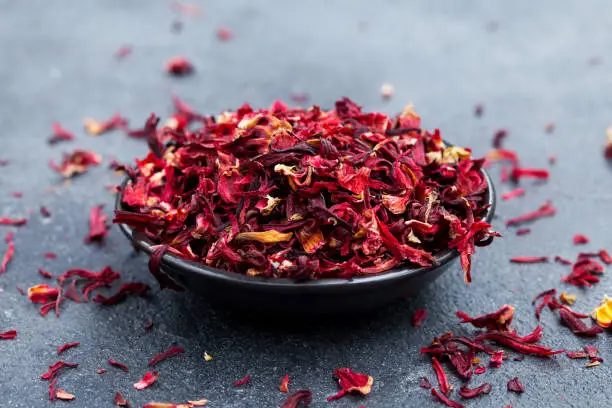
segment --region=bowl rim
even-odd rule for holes
[[[271,278],[252,276],[210,267],[195,261],[184,259],[169,252],[164,253],[161,262],[162,269],[167,268],[176,271],[193,274],[219,281],[252,286],[261,289],[306,290],[310,288],[325,288],[330,289],[349,286],[370,286],[371,284],[382,283],[386,284],[427,273],[435,269],[443,267],[457,258],[459,254],[456,249],[447,249],[434,256],[439,263],[430,266],[416,267],[398,267],[374,275],[362,276],[356,276],[349,279],[335,278],[327,278],[315,280],[301,281],[289,278]],[[121,231],[137,248],[145,252],[150,256],[153,251],[151,248],[156,245],[141,233],[124,224],[118,224]],[[483,219],[489,224],[492,220],[495,212],[496,202],[495,188],[491,178],[485,169],[480,169],[487,183],[487,201],[488,209]],[[123,210],[122,199],[123,193],[117,192],[115,202],[115,210]],[[127,176],[121,185],[122,190],[130,180]]]

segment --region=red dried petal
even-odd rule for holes
[[[132,53],[132,46],[128,45],[125,45],[120,47],[116,50],[114,55],[116,59],[122,59],[126,57]]]
[[[503,141],[508,134],[508,131],[505,129],[501,129],[496,131],[493,137],[492,146],[493,148],[497,149],[501,149]]]
[[[374,379],[366,374],[358,373],[349,368],[341,368],[334,370],[333,375],[338,380],[338,384],[342,389],[335,395],[327,397],[327,402],[341,398],[349,393],[355,392],[365,396],[370,393]]]
[[[57,353],[58,355],[69,349],[77,347],[80,345],[80,342],[73,342],[71,343],[67,343],[59,347]]]
[[[434,396],[441,402],[447,406],[453,408],[464,408],[464,405],[456,401],[452,400],[450,400],[447,396],[442,393],[438,392],[435,388],[431,388],[431,395]]]
[[[474,327],[481,328],[485,328],[488,330],[496,330],[507,331],[512,321],[514,314],[514,307],[506,304],[501,307],[498,311],[481,316],[472,318],[463,311],[457,311],[456,314],[458,318],[462,319],[461,323],[471,323]]]
[[[157,279],[161,289],[168,289],[176,291],[183,291],[184,289],[177,284],[176,284],[174,280],[161,270],[161,265],[162,259],[164,255],[168,249],[168,245],[159,245],[151,247],[152,251],[148,264],[150,273]]]
[[[445,394],[448,394],[451,390],[445,370],[435,356],[432,356],[432,366],[435,372],[440,386],[440,390]]]
[[[479,375],[480,375],[487,371],[486,367],[482,366],[478,366],[474,368],[474,374]]]
[[[27,292],[29,300],[33,303],[43,303],[53,302],[59,297],[60,293],[60,289],[56,287],[51,287],[46,284],[41,284],[28,288]]]
[[[232,39],[233,35],[231,31],[227,28],[223,27],[217,29],[217,38],[222,41],[228,41]]]
[[[248,375],[243,378],[239,380],[237,380],[234,384],[235,387],[238,387],[244,385],[248,383],[250,383],[250,376]]]
[[[612,264],[612,258],[609,254],[605,249],[601,249],[599,252],[599,254],[601,261],[608,265]]]
[[[522,236],[531,233],[531,229],[529,228],[520,228],[516,230],[516,235],[518,236]]]
[[[15,330],[9,330],[0,334],[0,339],[3,340],[11,340],[16,338],[17,336],[17,331]]]
[[[420,327],[423,321],[427,315],[427,311],[423,309],[417,309],[413,317],[412,321],[412,325],[415,327]]]
[[[540,219],[540,218],[552,216],[556,214],[556,209],[549,200],[548,202],[539,207],[539,209],[522,215],[508,220],[505,222],[506,226],[513,226]]]
[[[519,257],[514,257],[510,259],[510,262],[515,263],[527,264],[536,263],[542,263],[547,262],[549,261],[549,257],[544,256],[540,257],[530,256],[517,256]]]
[[[121,393],[117,391],[115,394],[114,400],[114,404],[117,406],[127,407],[131,404],[123,397]]]
[[[41,380],[51,381],[57,377],[61,371],[65,368],[77,368],[79,364],[72,363],[68,363],[63,361],[59,361],[49,367],[49,370],[45,373],[41,375]]]
[[[11,226],[22,226],[26,224],[27,224],[27,218],[13,219],[14,218],[4,217],[0,217],[0,225]]]
[[[97,121],[93,119],[88,118],[84,120],[84,125],[86,132],[92,135],[100,135],[107,132],[117,129],[126,129],[128,125],[128,120],[118,114],[114,114],[109,120],[102,122]]]
[[[75,137],[73,133],[69,131],[62,127],[62,125],[58,122],[53,122],[52,127],[53,132],[52,136],[48,140],[48,144],[54,144],[63,141],[71,141],[75,139]]]
[[[583,351],[577,351],[575,352],[567,352],[566,354],[569,358],[574,359],[580,359],[587,358],[587,353]]]
[[[289,375],[285,375],[282,379],[279,388],[280,391],[283,392],[288,393],[289,391],[288,386],[290,379]]]
[[[549,177],[549,171],[545,169],[535,169],[529,168],[513,167],[510,174],[511,181],[518,182],[522,178],[534,178],[542,180],[547,180]]]
[[[147,292],[149,290],[149,286],[143,283],[137,282],[130,282],[122,285],[119,289],[117,293],[109,297],[106,297],[100,294],[96,295],[96,297],[92,301],[100,303],[104,305],[113,305],[119,303],[124,300],[130,295],[144,296]]]
[[[53,402],[57,399],[57,388],[56,390],[57,379],[53,379],[50,384],[48,390],[49,400]]]
[[[474,107],[474,116],[478,118],[479,118],[483,115],[484,111],[484,108],[482,104],[476,104]]]
[[[592,337],[596,336],[604,331],[602,327],[595,325],[588,327],[583,321],[576,317],[565,308],[561,308],[559,311],[561,323],[569,328],[575,334],[579,336],[588,337]]]
[[[587,354],[588,358],[593,359],[598,358],[598,354],[599,352],[598,347],[590,345],[586,345],[588,346],[584,346],[584,349]]]
[[[517,188],[509,192],[502,194],[502,199],[505,200],[509,200],[518,197],[522,196],[526,193],[524,188]]]
[[[484,383],[480,386],[473,388],[469,388],[466,384],[462,385],[458,392],[461,397],[468,399],[477,397],[483,394],[488,394],[492,391],[492,386],[488,383]]]
[[[142,390],[149,387],[150,386],[159,378],[158,372],[154,371],[152,372],[148,372],[144,375],[142,379],[136,383],[133,384],[134,388],[138,390]]]
[[[86,243],[90,243],[94,241],[102,241],[108,233],[108,227],[106,223],[108,218],[102,211],[104,206],[105,205],[94,206],[90,211],[89,222],[89,232],[85,240]]]
[[[167,73],[176,76],[182,76],[187,75],[193,73],[194,69],[190,61],[183,57],[173,57],[166,62],[166,67],[165,69]]]
[[[280,408],[297,408],[301,403],[304,405],[310,405],[312,402],[312,392],[309,390],[297,390],[292,394],[281,404]]]
[[[536,344],[530,344],[515,335],[512,335],[508,333],[496,332],[486,332],[475,337],[477,341],[489,340],[509,348],[522,354],[534,355],[543,357],[547,357],[556,354],[562,353],[566,350],[553,350],[550,348]]]
[[[504,354],[503,351],[495,351],[491,357],[489,364],[490,367],[498,368],[502,366]]]
[[[101,157],[92,151],[77,149],[72,152],[73,153],[63,155],[62,164],[58,165],[52,161],[49,164],[52,169],[60,173],[64,178],[69,178],[86,172],[89,167],[98,165],[102,163]]]
[[[524,387],[517,377],[516,377],[509,381],[507,385],[508,391],[518,393],[523,393],[524,391]]]
[[[150,361],[146,364],[150,367],[154,367],[155,366],[162,361],[167,359],[178,355],[184,353],[184,349],[178,346],[174,346],[169,349],[152,357]]]
[[[0,264],[0,276],[5,272],[14,255],[15,247],[13,239],[13,233],[9,232],[6,236],[5,241],[8,245],[7,251],[4,255]]]
[[[44,257],[48,259],[56,259],[57,257],[57,255],[56,254],[51,252],[46,252],[48,253],[44,253]]]
[[[575,245],[588,244],[590,241],[588,237],[582,234],[575,234],[573,238],[573,242]]]
[[[107,360],[108,363],[113,366],[119,368],[125,372],[129,372],[129,371],[128,367],[124,364],[120,362],[113,360],[109,360],[111,359]]]
[[[571,265],[574,264],[570,261],[559,256],[555,256],[554,260],[559,263],[567,265]]]
[[[421,388],[430,389],[432,388],[432,385],[428,379],[429,378],[424,377],[420,377],[419,381],[419,385]]]

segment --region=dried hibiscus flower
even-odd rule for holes
[[[80,342],[73,342],[71,343],[67,343],[59,347],[57,353],[58,355],[69,349],[77,347],[80,345]]]
[[[193,66],[190,61],[183,57],[173,57],[167,61],[166,66],[166,72],[171,75],[178,76],[184,76],[192,73],[194,70]]]
[[[427,315],[427,311],[423,309],[417,309],[413,317],[412,321],[412,325],[415,327],[420,327],[423,321]]]
[[[441,402],[447,406],[453,408],[464,408],[464,405],[456,401],[450,400],[447,396],[442,393],[438,392],[435,388],[431,388],[431,395],[434,396]]]
[[[473,318],[462,311],[457,311],[456,316],[462,319],[461,323],[470,323],[477,328],[485,328],[489,330],[493,330],[508,331],[514,315],[514,307],[506,304],[501,307],[498,311],[478,317]]]
[[[289,375],[285,375],[282,379],[280,384],[279,389],[281,392],[288,393],[289,391],[288,387],[290,379]]]
[[[108,232],[106,222],[108,217],[102,212],[104,205],[98,205],[93,207],[90,211],[89,222],[89,233],[85,240],[88,243],[95,241],[102,241]]]
[[[289,396],[287,398],[281,405],[280,408],[298,408],[301,402],[304,406],[312,404],[312,392],[309,390],[297,390]]]
[[[474,388],[470,388],[465,384],[460,387],[458,394],[463,398],[469,399],[474,398],[483,394],[488,394],[491,392],[492,388],[491,384],[487,383],[483,383],[483,384],[479,386]]]
[[[78,367],[78,364],[73,363],[69,363],[62,361],[58,361],[58,362],[50,366],[47,372],[40,376],[42,380],[51,381],[55,379],[60,373],[63,369],[68,368],[72,369]]]
[[[115,394],[114,400],[114,404],[117,406],[126,407],[130,405],[130,403],[125,399],[121,393],[117,392]]]
[[[48,144],[55,144],[62,141],[71,141],[75,139],[75,137],[73,133],[69,131],[62,127],[62,125],[58,122],[53,122],[52,127],[53,132],[52,136],[48,140]]]
[[[338,384],[342,389],[335,395],[327,397],[328,402],[329,401],[335,400],[343,397],[349,393],[357,393],[362,395],[366,395],[370,393],[374,379],[366,374],[358,373],[349,368],[341,368],[334,370],[333,375],[338,380]]]
[[[0,334],[0,339],[3,340],[12,340],[16,338],[17,336],[17,331],[15,330],[9,330]]]
[[[128,120],[118,114],[114,114],[108,121],[100,122],[90,118],[86,118],[84,122],[85,131],[91,135],[100,135],[107,132],[117,129],[126,129],[128,124]]]
[[[147,366],[149,367],[153,367],[155,366],[162,361],[167,359],[178,355],[184,353],[184,349],[178,346],[174,346],[172,347],[166,351],[156,355],[148,362]]]
[[[64,155],[61,164],[59,165],[52,161],[49,162],[50,167],[61,174],[64,178],[69,178],[79,174],[85,173],[90,166],[96,166],[102,163],[101,157],[92,151],[77,149],[72,152],[72,153]]]
[[[524,391],[524,387],[520,381],[516,376],[512,380],[508,381],[507,387],[509,391],[517,393],[523,393]]]
[[[5,238],[5,241],[8,245],[7,251],[5,253],[0,264],[0,275],[2,275],[6,270],[14,255],[15,247],[13,236],[13,231],[8,232]]]
[[[345,278],[382,273],[401,265],[430,266],[435,264],[435,254],[450,248],[459,252],[466,281],[470,281],[471,258],[477,244],[487,244],[496,234],[483,218],[487,212],[488,184],[482,172],[483,161],[472,159],[470,150],[445,144],[438,131],[430,132],[420,129],[420,118],[409,108],[394,118],[380,113],[367,113],[347,98],[337,101],[335,110],[323,111],[316,105],[309,109],[289,108],[281,102],[275,102],[270,109],[254,110],[248,105],[216,117],[194,116],[192,108],[179,110],[190,121],[200,121],[200,129],[192,132],[186,125],[156,129],[160,119],[152,115],[138,136],[147,139],[151,152],[127,173],[131,180],[122,191],[123,209],[116,212],[114,221],[141,231],[156,244],[150,268],[164,287],[173,286],[159,269],[161,259],[166,252],[213,267],[259,277],[304,279]]]
[[[136,383],[133,384],[134,388],[138,390],[142,390],[150,386],[157,380],[159,376],[157,372],[153,371],[154,372],[148,372],[144,375],[142,379]]]
[[[235,387],[238,387],[244,385],[248,383],[250,383],[250,377],[251,376],[247,375],[241,379],[236,381],[234,384]]]

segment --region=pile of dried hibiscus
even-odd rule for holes
[[[479,241],[497,234],[483,218],[487,211],[487,182],[481,170],[483,160],[473,160],[469,149],[446,145],[438,130],[431,133],[420,128],[420,118],[409,107],[393,118],[381,113],[366,113],[347,97],[336,102],[334,110],[324,111],[315,105],[308,109],[290,108],[277,101],[269,109],[255,110],[245,104],[235,112],[225,112],[213,118],[196,114],[188,107],[182,105],[169,126],[157,130],[158,119],[152,114],[140,134],[148,140],[151,152],[134,167],[118,166],[128,174],[130,181],[122,191],[124,210],[117,211],[114,221],[142,231],[163,250],[217,268],[254,276],[303,279],[344,278],[381,273],[403,264],[430,266],[436,263],[435,254],[450,248],[460,253],[466,281],[470,282],[470,257]]]

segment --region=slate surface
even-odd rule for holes
[[[119,390],[137,407],[146,402],[209,398],[211,407],[277,407],[286,396],[277,391],[281,376],[291,374],[291,389],[312,388],[315,407],[392,407],[439,406],[417,383],[421,375],[434,380],[428,361],[419,355],[419,348],[448,329],[459,330],[453,313],[459,308],[473,315],[494,310],[506,302],[517,306],[516,328],[525,333],[536,325],[530,301],[537,292],[557,286],[566,269],[558,265],[510,266],[509,256],[560,254],[572,258],[578,250],[570,241],[574,233],[587,233],[593,241],[587,248],[612,247],[610,234],[612,174],[601,153],[605,127],[611,124],[610,64],[605,55],[612,45],[610,2],[551,1],[502,3],[482,1],[315,1],[305,2],[201,1],[202,17],[181,17],[164,1],[0,1],[0,158],[10,158],[10,164],[0,169],[0,216],[30,216],[29,224],[15,231],[16,259],[0,279],[0,330],[18,329],[18,340],[0,342],[0,393],[3,407],[49,406],[47,384],[38,378],[56,359],[56,346],[76,340],[83,344],[62,357],[81,365],[61,376],[60,387],[77,395],[72,407],[111,407],[114,391]],[[427,128],[439,127],[448,140],[473,147],[478,155],[487,151],[492,133],[501,126],[510,130],[506,146],[518,150],[525,166],[546,167],[550,152],[559,157],[548,184],[525,183],[529,193],[523,198],[499,204],[497,226],[506,236],[475,256],[473,285],[464,286],[457,266],[415,298],[366,317],[356,315],[341,321],[280,327],[281,322],[255,323],[210,308],[205,301],[192,294],[155,293],[148,299],[135,298],[110,309],[94,304],[66,304],[60,318],[39,316],[36,308],[14,289],[42,282],[36,270],[43,267],[57,274],[73,266],[98,270],[107,264],[122,272],[124,279],[150,282],[145,256],[136,256],[115,227],[104,246],[84,246],[89,207],[113,201],[104,186],[119,181],[104,165],[64,186],[46,162],[75,147],[96,149],[106,160],[130,161],[146,152],[143,144],[117,133],[92,138],[79,130],[76,142],[49,148],[45,142],[53,119],[76,131],[84,117],[104,118],[121,111],[138,127],[149,113],[170,114],[170,93],[176,92],[202,111],[212,113],[247,102],[266,107],[276,98],[288,99],[292,92],[309,92],[312,101],[329,107],[337,97],[350,96],[367,108],[396,113],[408,101],[414,102]],[[583,361],[571,361],[562,355],[551,359],[527,358],[521,362],[510,361],[475,380],[492,382],[494,389],[489,396],[465,403],[469,407],[601,407],[609,387],[610,365],[585,370]],[[324,398],[337,390],[330,373],[338,366],[349,366],[375,376],[373,391],[366,399],[352,397],[328,404]],[[533,224],[533,234],[518,238],[504,228],[502,220],[533,209],[552,198],[559,215]],[[137,391],[130,386],[144,374],[149,357],[173,345],[184,346],[186,354],[159,365],[160,381],[148,390]],[[573,350],[595,342],[576,339],[547,312],[543,318],[546,345]],[[198,74],[184,79],[167,78],[162,71],[166,58],[183,54],[194,62]],[[600,285],[579,293],[578,310],[589,311],[610,287],[612,281],[605,275]],[[516,375],[524,382],[527,391],[520,396],[506,392],[506,382]],[[410,327],[415,308],[426,308],[430,313],[421,329]],[[387,81],[395,86],[396,96],[383,103],[378,88]],[[236,37],[226,44],[216,40],[215,29],[228,26]],[[122,44],[132,44],[134,53],[121,62],[112,55]],[[109,357],[130,366],[129,374],[105,365]],[[607,360],[612,355],[607,334],[597,342]],[[253,385],[234,389],[233,382],[249,373]],[[484,118],[475,120],[471,112],[475,103],[485,104]],[[54,213],[49,220],[41,218],[37,212],[42,203]],[[185,22],[180,35],[169,32],[173,20]],[[154,317],[155,327],[150,333],[142,329],[148,315]],[[553,135],[542,132],[549,120],[558,125]],[[57,252],[57,260],[43,259],[44,252]],[[215,357],[210,363],[201,358],[205,350]],[[588,63],[594,57],[604,57],[599,66]],[[21,200],[10,196],[15,190],[25,193]],[[109,369],[103,376],[95,373],[100,367]]]

